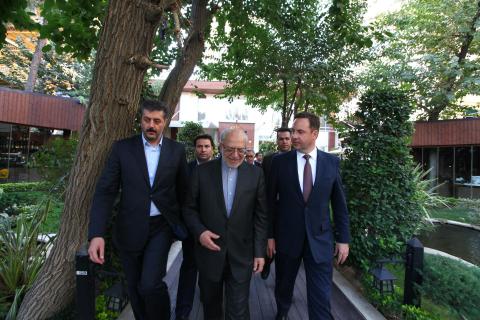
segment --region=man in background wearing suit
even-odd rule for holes
[[[276,155],[290,151],[292,146],[291,137],[291,129],[282,127],[277,129],[276,128],[277,136],[276,141],[277,147],[277,151],[269,154],[264,157],[262,166],[264,173],[265,178],[267,182],[270,173],[271,165],[273,159]],[[274,258],[272,251],[267,254],[265,265],[263,270],[261,274],[262,279],[267,279],[269,275],[270,271],[271,264]]]
[[[114,227],[114,242],[118,250],[128,284],[128,291],[135,319],[139,320],[170,319],[170,302],[167,286],[163,280],[165,275],[168,255],[174,233],[179,238],[186,237],[186,231],[180,220],[181,207],[184,200],[187,181],[187,166],[184,147],[180,144],[162,136],[167,117],[167,108],[163,103],[156,101],[144,101],[142,105],[141,122],[142,134],[118,141],[114,143],[103,171],[98,181],[90,213],[89,236],[90,243],[89,250],[90,260],[103,265],[105,245],[104,238],[114,201],[120,191],[120,207]]]
[[[277,319],[286,319],[292,300],[294,286],[299,267],[303,259],[306,276],[308,312],[310,320],[333,319],[330,312],[330,303],[332,276],[332,264],[334,255],[339,264],[344,262],[349,252],[349,223],[347,207],[339,170],[339,158],[316,149],[315,143],[319,132],[319,118],[314,114],[303,112],[295,116],[292,131],[292,142],[296,150],[274,156],[268,184],[268,196],[270,217],[273,223],[268,242],[268,256],[276,252],[276,274],[275,295],[277,307]],[[330,219],[330,205],[332,209],[335,229],[333,231]],[[334,248],[334,234],[336,243]]]
[[[289,128],[282,127],[275,130],[277,134],[276,143],[277,147],[277,151],[267,155],[263,158],[262,167],[263,168],[266,181],[268,181],[268,179],[271,167],[272,159],[278,154],[284,153],[290,151],[292,147],[291,134],[291,129]]]
[[[176,320],[187,320],[192,309],[193,303],[197,280],[197,269],[194,254],[194,240],[191,234],[189,234],[188,238],[182,241],[182,245],[183,259],[180,271],[175,312],[176,316]],[[196,166],[211,160],[213,156],[214,146],[213,138],[207,134],[203,134],[196,137],[193,142],[195,149],[195,159],[188,163],[188,175],[190,178]]]
[[[247,135],[239,128],[225,130],[221,137],[221,146],[222,157],[198,166],[191,179],[191,185],[183,211],[185,222],[197,241],[195,251],[199,273],[199,283],[204,311],[204,319],[213,320],[249,320],[249,286],[252,272],[262,272],[266,248],[267,222],[265,186],[262,169],[244,162],[244,156],[246,151]],[[222,316],[224,285],[226,301],[225,317]]]

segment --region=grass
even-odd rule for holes
[[[57,233],[60,223],[60,217],[63,210],[64,204],[58,196],[47,191],[20,191],[18,192],[8,192],[4,193],[2,207],[7,207],[0,211],[15,215],[26,210],[22,210],[22,208],[33,206],[37,206],[41,210],[45,205],[48,199],[50,200],[50,209],[47,217],[40,229],[42,233]],[[14,203],[18,207],[12,210],[12,206]],[[34,207],[32,210],[36,210]]]
[[[431,300],[426,297],[422,296],[421,299],[421,308],[428,312],[433,316],[438,319],[453,320],[464,320],[457,315],[451,313],[448,307],[440,305],[434,304]],[[397,277],[397,279],[395,282],[396,289],[400,296],[403,297],[404,289],[405,269],[403,264],[397,264],[393,265],[388,265],[385,267]]]
[[[480,225],[478,214],[474,210],[460,206],[457,206],[449,208],[435,208],[431,209],[429,213],[431,218],[452,220],[454,221],[476,225]]]

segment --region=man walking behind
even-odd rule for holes
[[[183,259],[180,271],[175,312],[176,316],[176,320],[187,320],[192,309],[197,280],[197,275],[198,271],[196,266],[194,254],[194,238],[190,233],[188,238],[182,241],[182,245]],[[202,164],[211,160],[213,156],[214,148],[213,138],[207,134],[196,136],[193,142],[195,149],[195,159],[188,163],[188,176],[191,177],[192,173],[198,165]]]

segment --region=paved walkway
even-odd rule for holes
[[[259,275],[253,276],[250,289],[250,308],[251,320],[273,320],[276,313],[276,306],[274,298],[274,284],[275,268],[273,264],[271,274],[267,280],[262,280]],[[332,314],[336,320],[350,320],[377,319],[379,318],[360,315],[358,311],[335,285],[332,294]],[[306,288],[304,268],[302,264],[295,285],[293,303],[289,313],[289,319],[294,320],[307,320],[308,316],[306,300]],[[172,305],[172,320],[174,320],[176,296],[177,292],[179,272],[182,259],[182,255],[178,248],[172,248],[169,268],[165,280],[169,288]],[[203,312],[199,297],[199,290],[198,286],[195,295],[193,309],[190,315],[190,320],[203,320]],[[120,316],[119,320],[134,320],[133,315],[129,306]]]

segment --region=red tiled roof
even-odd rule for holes
[[[63,129],[75,131],[79,131],[81,127],[85,110],[85,106],[73,99],[58,97],[36,93],[27,92],[0,87],[0,122],[10,123],[36,127],[40,127],[54,129]]]
[[[227,83],[223,81],[203,81],[189,80],[184,87],[183,92],[194,92],[196,91],[201,92],[205,94],[218,94],[223,93]]]
[[[480,145],[480,118],[472,118],[470,119],[442,120],[437,121],[419,122],[415,122],[415,130],[411,145],[413,147],[427,147],[450,146],[473,145]]]

